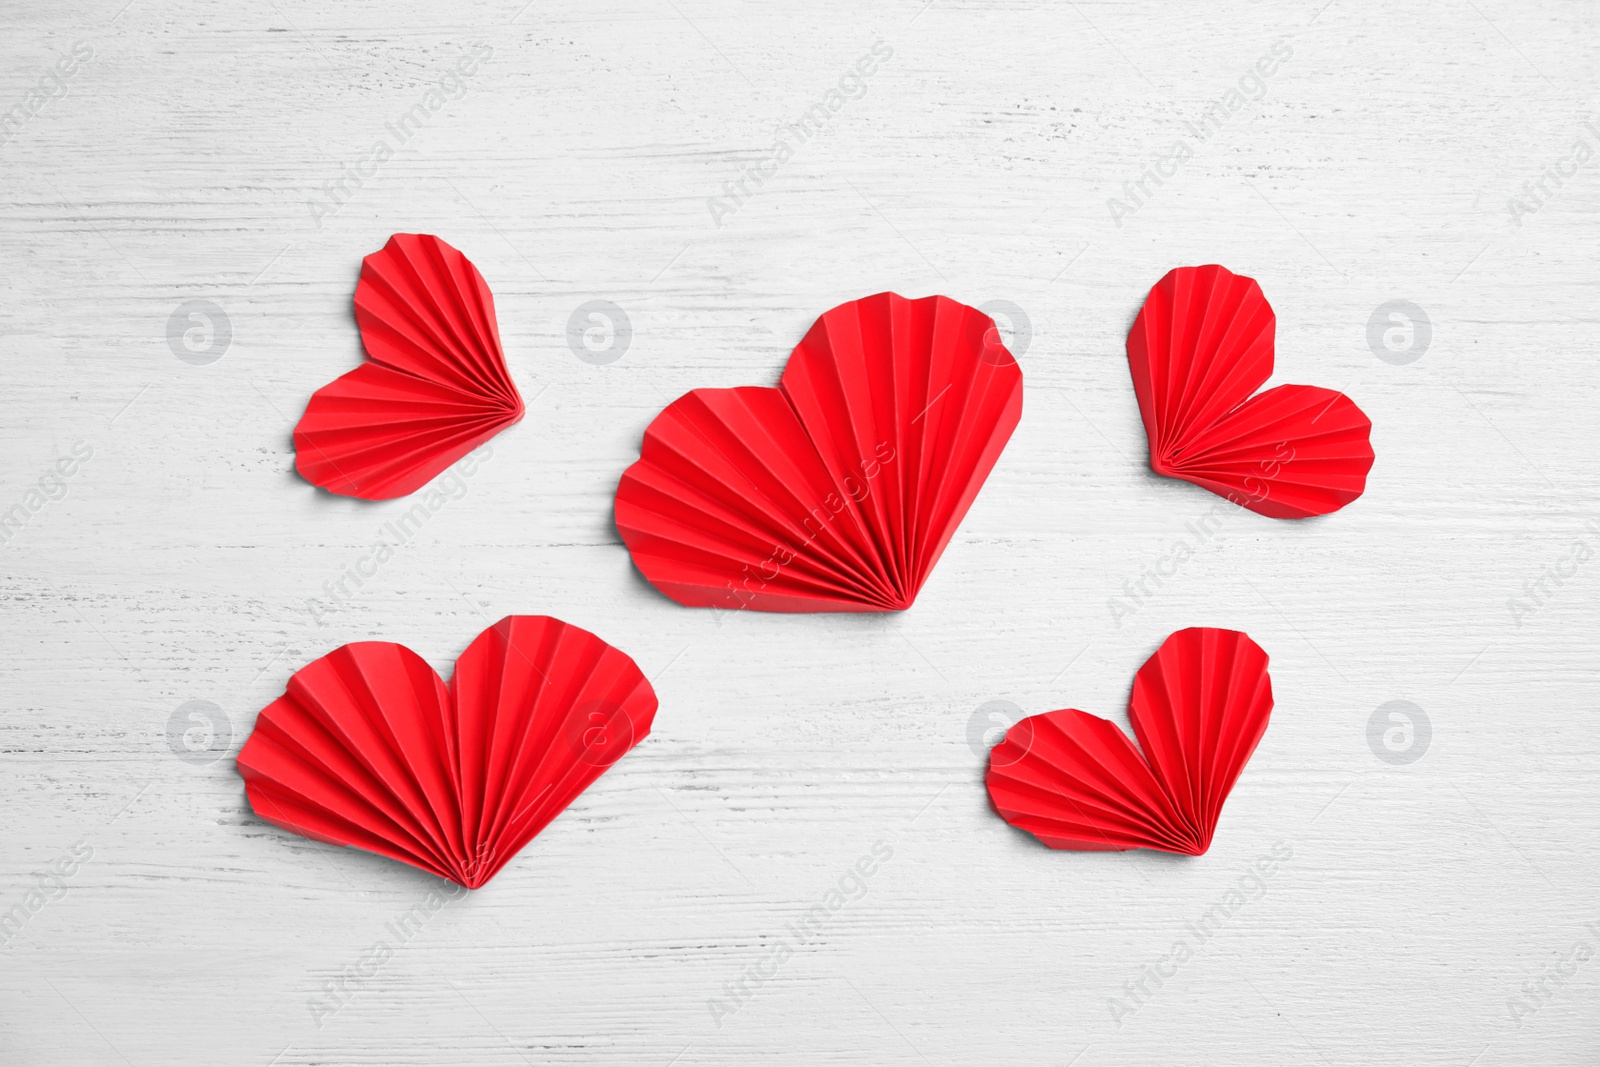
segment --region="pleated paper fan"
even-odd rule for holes
[[[297,469],[308,481],[336,494],[379,500],[403,496],[415,491],[479,445],[522,418],[525,407],[510,377],[501,346],[491,291],[478,271],[462,253],[434,235],[395,234],[382,250],[365,257],[355,295],[355,312],[368,361],[315,392],[294,433]]]
[[[263,710],[237,761],[253,810],[269,823],[316,840],[363,849],[412,865],[470,888],[481,887],[616,760],[648,734],[658,704],[654,691],[631,658],[585,630],[548,617],[509,616],[479,635],[459,658],[448,687],[422,658],[398,643],[349,643],[294,673],[284,695]]]
[[[1284,384],[1256,394],[1273,372],[1275,316],[1258,284],[1217,265],[1174,268],[1152,288],[1126,339],[1129,364],[1149,442],[1151,467],[1159,474],[1192,482],[1270,518],[1302,518],[1334,512],[1362,494],[1374,458],[1368,417],[1345,395],[1327,388]]]
[[[1073,708],[1031,716],[1013,725],[990,754],[987,788],[1000,817],[1053,848],[1096,851],[1144,848],[1196,856],[1208,850],[1224,803],[1266,729],[1273,703],[1267,656],[1246,634],[1225,629],[1191,628],[1173,633],[1136,674],[1128,711],[1138,747],[1114,723]]]
[[[879,612],[909,608],[970,506],[1021,417],[1022,374],[986,314],[942,296],[913,300],[884,293],[840,305],[822,315],[796,347],[776,388],[697,389],[672,402],[646,429],[639,460],[624,473],[616,493],[616,525],[641,573],[658,589],[682,605],[789,612]]]

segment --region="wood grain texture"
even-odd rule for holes
[[[1600,6],[1559,2],[885,3],[664,0],[202,4],[184,0],[49,4],[5,3],[0,107],[37,102],[0,150],[1,513],[82,442],[93,455],[0,548],[5,697],[0,719],[0,915],[22,904],[58,856],[91,853],[0,950],[0,1063],[11,1064],[1077,1064],[1587,1065],[1600,1061],[1600,962],[1573,949],[1600,945],[1600,740],[1600,561],[1597,406],[1600,158],[1576,162],[1578,139],[1599,155]],[[1030,321],[1023,424],[913,609],[894,618],[726,616],[677,608],[639,578],[611,526],[611,495],[653,413],[692,386],[769,385],[813,317],[843,300],[886,289],[1019,305]],[[222,708],[236,748],[295,667],[351,639],[398,639],[443,670],[487,622],[509,613],[550,613],[596,632],[638,659],[662,697],[655,730],[484,890],[442,906],[377,966],[372,949],[434,883],[401,865],[292,838],[251,815],[230,757],[195,765],[169,746],[168,719],[190,699]],[[470,255],[495,292],[508,359],[530,412],[417,537],[322,625],[305,609],[407,504],[332,499],[294,476],[289,434],[309,395],[360,359],[350,302],[360,260],[396,231],[436,232]],[[1209,624],[1246,629],[1271,655],[1278,710],[1204,857],[1050,853],[990,812],[968,726],[987,701],[1122,716],[1133,671],[1172,629]],[[1346,390],[1373,419],[1377,462],[1366,496],[1331,518],[1285,524],[1224,507],[1222,530],[1125,618],[1108,609],[1216,500],[1151,473],[1121,343],[1147,288],[1173,265],[1208,261],[1259,278],[1279,317],[1276,378]],[[707,207],[881,41],[893,55],[731,215]],[[331,214],[309,208],[478,43],[493,55]],[[1145,975],[1278,840],[1293,856],[1159,987]],[[595,298],[625,309],[633,337],[621,360],[597,367],[568,349],[568,317]],[[1415,363],[1391,365],[1368,348],[1368,317],[1392,299],[1425,309],[1433,340]],[[1427,751],[1405,766],[1377,758],[1367,722],[1390,699],[1412,700],[1432,723]],[[168,342],[169,316],[191,299],[222,307],[232,339],[215,363],[186,363]],[[1280,41],[1291,54],[1205,142],[1187,131]],[[1118,226],[1107,204],[1188,137],[1192,151]],[[855,898],[798,938],[793,925],[844,879]],[[893,852],[854,893],[853,865],[880,840]],[[81,41],[93,52],[59,87],[44,76]],[[1508,199],[1544,201],[1514,221]],[[338,1011],[316,1007],[342,981]]]

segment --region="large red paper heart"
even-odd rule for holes
[[[1193,482],[1265,516],[1298,519],[1333,512],[1360,495],[1375,457],[1369,441],[1371,422],[1345,394],[1314,386],[1282,385],[1256,395],[1273,371],[1275,316],[1256,281],[1215,265],[1174,268],[1152,288],[1127,337],[1127,355],[1149,444],[1151,468],[1160,474]]]
[[[434,235],[394,234],[382,250],[365,257],[355,295],[355,314],[369,361],[315,392],[294,432],[297,470],[309,481],[333,493],[376,500],[403,496],[415,491],[476,447],[522,418],[525,407],[510,377],[500,344],[492,294],[478,271],[464,255]]]
[[[373,851],[472,888],[480,887],[616,760],[648,734],[657,705],[655,693],[632,659],[587,631],[548,617],[510,616],[479,635],[460,657],[448,687],[422,658],[398,643],[364,642],[345,645],[293,674],[283,695],[262,711],[251,736],[236,759],[252,807],[264,820],[308,838]]]
[[[1172,634],[1136,674],[1128,714],[1139,745],[1136,749],[1123,731],[1107,720],[1072,708],[1031,716],[1013,725],[991,753],[986,785],[995,808],[1008,823],[1029,832],[1054,849],[1119,850],[1146,848],[1193,856],[1208,850],[1223,804],[1266,729],[1273,703],[1267,656],[1245,633],[1221,629],[1189,628]]]
[[[1022,374],[987,315],[942,296],[913,300],[885,293],[841,305],[822,315],[794,350],[777,388],[697,389],[679,398],[652,421],[645,434],[640,459],[623,474],[615,498],[616,525],[642,574],[679,604],[792,612],[901,610],[909,607],[977,494],[1021,416]]]

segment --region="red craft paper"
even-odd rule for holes
[[[1208,850],[1223,804],[1266,729],[1273,702],[1267,655],[1244,633],[1224,629],[1192,628],[1173,633],[1136,674],[1128,712],[1138,747],[1113,723],[1079,710],[1060,710],[1024,718],[991,751],[986,785],[996,810],[1008,823],[1030,833],[1052,848],[1095,851],[1143,848],[1197,856]]]
[[[507,370],[498,333],[492,295],[479,272],[464,255],[434,235],[394,234],[382,250],[365,257],[355,295],[355,314],[369,361],[315,392],[294,432],[297,469],[308,481],[336,494],[375,500],[395,498],[414,492],[470,451],[522,418],[525,408]]]
[[[648,734],[657,705],[656,694],[632,659],[587,631],[545,616],[509,616],[479,635],[459,658],[448,687],[422,658],[398,643],[364,642],[345,645],[294,673],[284,695],[265,708],[236,760],[253,810],[269,823],[316,840],[359,848],[398,860],[474,889],[484,884],[610,765]]]
[[[1371,422],[1345,394],[1314,386],[1283,385],[1255,394],[1273,371],[1275,317],[1257,282],[1218,266],[1176,267],[1152,288],[1128,335],[1126,352],[1150,448],[1150,465],[1157,473],[1197,484],[1263,515],[1276,518],[1302,518],[1334,512],[1362,494],[1374,456],[1369,440]]]
[[[615,498],[616,525],[641,572],[655,587],[680,604],[786,612],[875,612],[909,608],[995,463],[1021,415],[1022,372],[985,314],[943,296],[913,300],[885,292],[841,305],[822,315],[794,350],[777,388],[697,389],[679,398],[655,418],[644,435],[640,459],[623,474]]]

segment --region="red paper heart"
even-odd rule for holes
[[[1010,824],[1027,831],[1054,849],[1119,850],[1146,848],[1193,856],[1208,850],[1223,804],[1266,729],[1273,704],[1267,656],[1245,633],[1221,629],[1189,628],[1172,634],[1136,674],[1128,714],[1140,747],[1135,748],[1123,731],[1107,720],[1072,709],[1031,716],[1013,725],[991,753],[986,785],[997,812]]]
[[[479,635],[459,658],[449,686],[414,652],[396,643],[350,643],[300,669],[290,678],[285,695],[264,709],[236,760],[253,810],[269,823],[316,840],[373,851],[475,889],[485,883],[611,764],[648,734],[657,705],[655,693],[632,659],[587,631],[548,617],[509,616]]]
[[[356,317],[369,361],[315,392],[294,432],[297,470],[309,481],[333,493],[375,500],[404,496],[418,489],[470,451],[522,418],[525,409],[504,362],[490,289],[466,256],[433,235],[394,234],[383,249],[364,258],[354,300]]]
[[[1021,416],[1021,372],[987,315],[942,296],[913,300],[887,292],[841,305],[822,315],[793,352],[777,388],[697,389],[679,398],[652,421],[645,434],[640,459],[623,474],[616,495],[616,525],[642,574],[679,604],[789,612],[901,610],[909,607],[981,487]]]
[[[1128,359],[1150,448],[1150,467],[1160,474],[1193,482],[1261,514],[1278,518],[1301,518],[1334,512],[1360,495],[1375,457],[1369,441],[1371,422],[1344,394],[1313,386],[1282,385],[1253,396],[1273,371],[1275,317],[1257,282],[1216,265],[1174,268],[1152,288],[1127,337]]]

